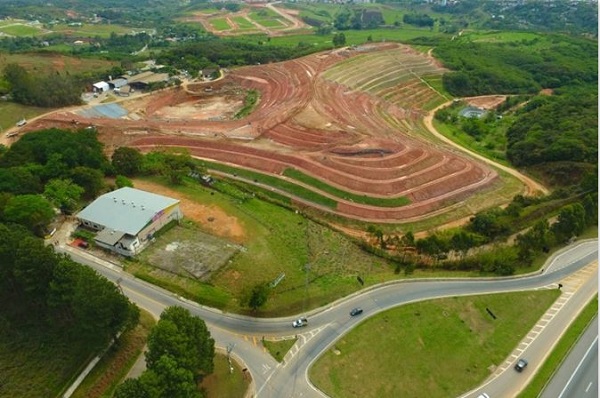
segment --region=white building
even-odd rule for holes
[[[106,92],[110,90],[110,84],[104,81],[102,81],[93,84],[93,88],[94,92]]]
[[[181,220],[183,216],[179,204],[179,200],[132,188],[126,187],[102,195],[89,205],[76,216],[82,226],[98,231],[94,240],[97,245],[104,248],[126,256],[132,256],[138,253],[150,243],[155,233],[173,220]]]

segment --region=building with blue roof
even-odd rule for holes
[[[179,204],[179,200],[133,188],[126,187],[101,195],[76,216],[82,226],[98,232],[94,238],[96,245],[126,256],[132,256],[138,253],[151,242],[155,233],[173,220],[180,221],[183,216]]]

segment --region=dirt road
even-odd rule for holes
[[[436,111],[451,104],[452,100],[445,103],[440,105],[431,111],[424,119],[424,123],[428,130],[435,136],[444,142],[457,148],[475,158],[485,162],[494,167],[502,170],[512,175],[517,178],[525,184],[527,188],[527,194],[530,195],[542,194],[546,195],[550,191],[544,186],[514,169],[501,164],[476,153],[466,148],[461,146],[440,133],[433,127],[433,118]]]

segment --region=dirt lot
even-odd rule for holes
[[[202,232],[193,228],[184,228],[177,226],[158,238],[156,242],[139,255],[145,261],[159,268],[184,277],[191,277],[198,280],[207,281],[213,272],[225,265],[242,247],[217,237]]]
[[[245,232],[239,221],[234,217],[227,214],[220,208],[216,206],[208,206],[200,204],[181,194],[164,186],[141,180],[134,180],[134,186],[139,189],[171,197],[180,200],[180,206],[185,218],[187,218],[202,226],[203,229],[218,237],[222,237],[237,243],[243,243],[246,238]]]

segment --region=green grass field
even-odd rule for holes
[[[489,376],[492,369],[502,364],[519,342],[561,293],[557,290],[540,291],[448,298],[405,305],[382,313],[366,320],[341,339],[313,365],[309,372],[311,380],[315,385],[331,397],[437,397],[444,398],[459,395],[478,385]],[[489,307],[498,318],[493,320],[485,311]]]
[[[37,52],[33,53],[18,53],[10,54],[4,52],[0,58],[0,70],[3,70],[6,65],[10,63],[16,63],[30,71],[36,71],[39,73],[48,73],[56,71],[65,72],[63,71],[68,70],[70,74],[74,74],[84,72],[97,72],[100,70],[107,70],[119,64],[118,62],[99,59],[67,56],[48,52]]]
[[[24,118],[26,119],[30,119],[34,117],[47,112],[51,110],[51,109],[28,106],[23,105],[12,102],[8,102],[0,101],[0,131],[2,135],[4,131],[10,128],[13,128],[18,121]]]
[[[265,9],[258,12],[251,12],[248,14],[248,18],[253,21],[267,28],[282,28],[286,26],[279,20],[283,17],[278,14],[268,9]]]
[[[21,37],[24,36],[35,36],[43,33],[43,31],[36,27],[27,25],[19,24],[13,24],[15,25],[0,26],[0,32],[2,32],[9,35]]]
[[[399,277],[394,272],[393,266],[381,259],[364,252],[350,240],[328,228],[307,219],[303,215],[253,197],[251,193],[242,191],[233,185],[227,185],[227,195],[217,192],[190,181],[183,186],[172,187],[186,197],[204,205],[220,207],[229,217],[234,217],[244,230],[244,238],[237,242],[245,247],[228,264],[213,274],[208,283],[202,283],[157,270],[142,261],[128,262],[126,270],[143,279],[157,284],[184,296],[221,309],[233,312],[250,313],[245,303],[250,290],[257,284],[274,281],[283,271],[285,278],[272,292],[265,306],[255,315],[262,316],[287,315],[323,305],[362,288],[356,280],[356,275],[361,275],[367,286]],[[306,264],[310,264],[308,289],[306,285]]]
[[[210,20],[211,25],[217,30],[220,31],[230,30],[232,28],[231,27],[227,21],[226,18],[214,18]]]
[[[439,33],[432,32],[428,30],[406,27],[401,29],[382,28],[378,29],[350,30],[343,32],[346,38],[346,45],[358,45],[366,43],[369,36],[374,42],[393,41],[405,41],[419,37],[432,37],[442,35]],[[333,47],[332,42],[332,35],[322,36],[314,34],[303,34],[299,35],[275,37],[271,38],[271,44],[290,47],[291,46],[297,46],[299,42],[307,43],[314,46],[317,49],[324,49]],[[260,40],[256,35],[251,38],[255,40]]]
[[[66,24],[56,24],[51,27],[52,31],[76,36],[87,36],[91,37],[98,36],[105,38],[110,37],[111,33],[120,34],[130,34],[133,32],[149,31],[153,29],[149,28],[147,29],[139,28],[133,29],[125,26],[113,24],[84,24],[81,26],[70,26]]]
[[[245,30],[256,29],[256,28],[247,18],[243,17],[232,17],[232,20],[237,24],[239,29],[241,30]]]

